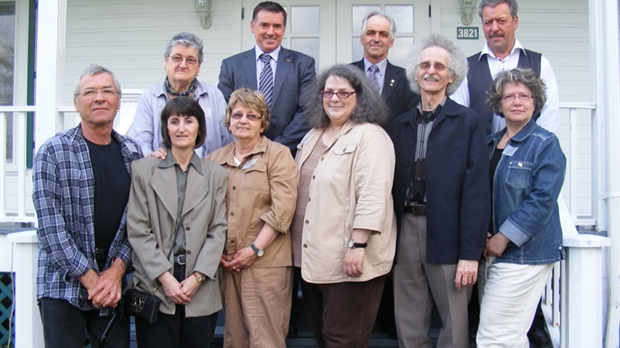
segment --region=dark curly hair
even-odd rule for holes
[[[324,90],[327,78],[334,76],[340,77],[348,81],[352,88],[355,90],[357,102],[349,118],[353,123],[380,123],[386,119],[388,115],[388,109],[383,99],[372,83],[364,73],[358,68],[354,66],[338,64],[331,67],[320,74],[307,91],[306,97],[308,101],[307,112],[307,118],[309,125],[313,128],[324,128],[328,126],[330,121],[323,107],[323,99],[320,92]]]

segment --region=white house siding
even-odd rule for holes
[[[124,88],[141,89],[162,81],[165,76],[163,68],[163,51],[166,43],[174,35],[182,31],[194,33],[205,42],[204,59],[199,77],[204,82],[216,84],[222,59],[239,50],[240,35],[232,35],[241,31],[232,19],[233,4],[238,6],[239,1],[213,1],[212,26],[207,30],[202,28],[192,0],[175,1],[163,0],[109,0],[96,2],[88,0],[67,0],[67,11],[65,94],[63,100],[70,106],[76,77],[84,67],[91,63],[96,63],[107,67],[114,71]]]
[[[88,63],[96,63],[106,66],[114,71],[125,89],[143,89],[155,83],[161,82],[164,77],[162,57],[165,43],[175,34],[181,31],[190,31],[203,39],[205,44],[205,56],[199,79],[216,85],[221,60],[246,48],[241,48],[241,33],[248,30],[241,22],[241,0],[224,1],[213,0],[212,27],[207,30],[202,28],[192,0],[110,0],[103,2],[95,2],[88,0],[67,0],[66,65],[64,102],[70,107],[75,78]],[[550,61],[556,74],[561,102],[590,103],[590,72],[588,10],[588,0],[520,0],[518,37],[525,47],[543,53]],[[591,216],[591,161],[590,110],[578,112],[578,137],[576,162],[568,165],[578,166],[575,179],[567,174],[565,188],[569,186],[572,180],[577,180],[577,215],[587,217]],[[456,41],[456,26],[462,26],[458,4],[456,0],[429,0],[432,7],[431,29]],[[472,25],[480,28],[480,40],[457,40],[458,44],[468,55],[480,51],[485,41],[480,19],[475,11]],[[565,154],[570,158],[570,131],[568,113],[563,111],[561,127],[558,132]],[[571,197],[566,188],[563,193],[567,203]],[[133,110],[120,110],[124,117]],[[245,16],[251,16],[251,9],[245,10]],[[72,124],[73,120],[69,119],[65,124]]]

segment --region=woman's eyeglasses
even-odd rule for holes
[[[320,93],[322,97],[326,99],[330,99],[335,95],[340,99],[346,99],[350,97],[351,95],[357,93],[354,91],[350,92],[342,91],[338,92],[330,91],[321,91]]]

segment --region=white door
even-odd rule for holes
[[[283,41],[284,47],[299,51],[314,57],[319,71],[336,63],[348,63],[362,59],[362,48],[359,42],[359,36],[361,32],[361,23],[364,16],[371,11],[380,10],[395,19],[397,30],[394,47],[390,50],[389,58],[392,63],[405,67],[408,53],[416,39],[428,35],[431,30],[431,23],[428,14],[428,7],[431,0],[414,1],[410,0],[392,0],[387,4],[372,0],[282,0],[278,2],[286,9],[288,15],[286,35]],[[253,47],[255,41],[253,35],[250,31],[250,25],[253,7],[260,1],[254,0],[243,0],[244,16],[242,23],[242,42],[243,50]]]

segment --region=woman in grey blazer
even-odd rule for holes
[[[162,136],[167,152],[166,158],[162,160],[151,157],[132,163],[132,183],[128,206],[128,237],[134,251],[132,257],[135,273],[132,280],[132,286],[142,291],[154,293],[162,300],[156,323],[152,324],[136,319],[137,342],[139,347],[210,347],[210,315],[222,308],[219,289],[218,265],[225,243],[227,226],[225,201],[227,174],[224,169],[210,161],[199,158],[193,150],[203,145],[206,135],[204,114],[198,103],[189,97],[179,97],[168,102],[161,114]]]

